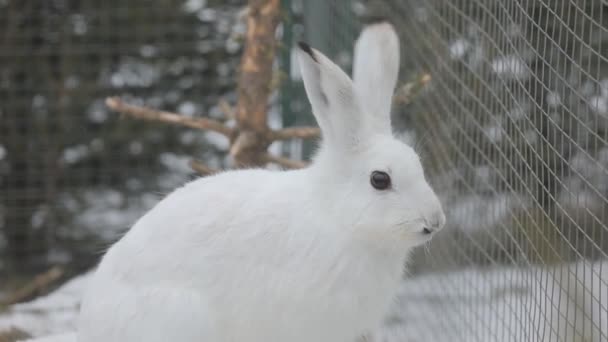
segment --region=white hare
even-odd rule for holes
[[[399,45],[397,36],[389,23],[378,23],[365,28],[356,45],[353,81],[324,55],[303,43],[299,45],[298,56],[305,88],[324,139],[312,164],[306,169],[290,171],[246,170],[226,172],[194,181],[173,192],[139,220],[123,238],[111,247],[101,262],[82,305],[78,336],[78,342],[144,341],[148,342],[187,341],[208,342],[353,342],[356,337],[380,324],[398,287],[409,250],[425,242],[444,225],[445,217],[437,197],[426,181],[419,158],[413,149],[392,137],[389,112],[399,67]]]

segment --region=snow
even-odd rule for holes
[[[491,142],[496,143],[500,142],[500,140],[502,140],[504,134],[504,130],[502,126],[493,124],[485,127],[484,128],[484,132],[486,136]]]
[[[594,96],[589,99],[589,105],[593,111],[594,111],[598,114],[605,116],[608,115],[608,97],[598,96]]]
[[[197,16],[200,21],[205,22],[212,22],[216,21],[217,15],[217,11],[214,9],[210,8],[206,8],[198,12]]]
[[[491,64],[492,70],[497,74],[509,78],[517,80],[524,80],[530,76],[530,71],[524,60],[518,56],[514,55],[508,56],[502,56],[495,59]]]
[[[74,34],[81,36],[86,34],[89,30],[88,23],[85,16],[81,14],[76,14],[71,16],[71,20],[72,28]]]
[[[526,118],[529,108],[529,106],[522,104],[518,104],[512,108],[506,113],[508,117],[514,120],[518,120]]]
[[[446,212],[449,221],[452,226],[460,230],[470,233],[490,229],[507,220],[515,209],[526,207],[528,203],[519,196],[508,194],[498,194],[489,198],[483,198],[477,195],[462,196],[454,203],[449,206]]]
[[[29,340],[24,341],[26,342],[30,341],[33,342],[76,342],[76,337],[75,333],[64,333],[66,334],[61,334],[50,336],[43,337]]]
[[[553,267],[503,268],[489,270],[477,269],[422,276],[404,282],[392,313],[387,320],[386,327],[372,335],[371,342],[422,341],[517,341],[561,341],[565,340],[604,341],[608,335],[608,299],[608,261],[597,262],[590,264],[584,260],[574,264]]]
[[[371,342],[432,341],[441,342],[482,340],[490,342],[522,340],[550,342],[564,340],[605,341],[608,330],[608,260],[594,262],[584,261],[560,266],[494,267],[490,269],[474,268],[456,271],[423,275],[405,280],[400,289],[392,311],[388,316],[384,327],[369,336]],[[74,331],[79,299],[91,272],[69,282],[51,294],[28,303],[14,306],[9,312],[0,315],[0,331],[16,327],[37,337]],[[40,342],[63,342],[74,341],[74,334],[66,334],[34,341]]]
[[[113,72],[109,77],[109,85],[115,88],[132,87],[147,87],[157,82],[161,76],[159,70],[155,65],[138,61],[130,58],[125,58],[119,65],[116,71]]]
[[[545,99],[546,98],[547,103],[549,106],[554,108],[559,106],[562,102],[562,100],[560,96],[557,92],[553,91],[551,91],[547,92]]]
[[[185,11],[189,13],[195,13],[206,7],[208,1],[204,0],[187,0],[183,6],[184,11]]]
[[[195,103],[191,101],[187,101],[180,103],[177,110],[179,114],[180,114],[187,117],[194,117],[196,113],[201,112],[201,111],[200,107]]]
[[[211,131],[206,131],[201,133],[205,137],[205,141],[216,149],[220,151],[227,151],[229,150],[230,144],[227,138],[223,135],[219,133]]]
[[[34,336],[43,336],[61,333],[68,331],[74,331],[81,296],[91,273],[88,273],[71,280],[54,292],[46,296],[34,300],[30,302],[12,306],[8,311],[0,314],[0,331],[5,331],[12,327],[16,327]]]
[[[147,58],[155,57],[158,53],[159,49],[156,46],[148,44],[145,44],[140,47],[139,51],[141,56]]]
[[[470,43],[465,39],[457,39],[449,45],[449,49],[450,57],[453,59],[460,59],[464,57],[466,53],[470,48]]]
[[[75,225],[84,228],[74,233],[88,234],[90,233],[103,239],[103,241],[113,241],[128,229],[139,217],[153,206],[159,201],[160,196],[152,193],[142,194],[136,199],[130,199],[117,190],[105,189],[85,191],[81,194],[79,199],[83,201],[84,205],[80,206],[77,201],[68,194],[60,196],[60,203],[67,208],[79,208],[80,211],[74,219]]]
[[[99,124],[104,123],[108,119],[109,115],[107,108],[104,101],[100,100],[97,100],[92,102],[86,113],[88,118],[91,122]]]
[[[65,163],[70,164],[74,164],[80,161],[85,158],[89,155],[89,147],[85,145],[81,144],[80,145],[72,146],[64,149],[61,158]]]

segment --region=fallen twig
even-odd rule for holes
[[[21,329],[20,329],[13,327],[12,327],[5,331],[0,331],[0,342],[12,342],[21,341],[33,337]]]
[[[29,283],[6,297],[0,304],[0,306],[7,306],[19,303],[31,299],[44,292],[64,275],[64,270],[57,266],[37,276]]]

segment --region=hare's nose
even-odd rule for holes
[[[430,234],[439,230],[442,229],[446,222],[446,219],[445,215],[442,210],[439,210],[430,215],[429,216],[429,217],[425,219],[425,225],[423,229],[423,233],[426,234]]]

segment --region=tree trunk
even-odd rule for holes
[[[272,74],[277,42],[275,35],[277,26],[280,21],[280,0],[250,0],[249,3],[247,23],[248,27],[244,54],[241,63],[238,84],[238,102],[236,108],[236,116],[238,124],[238,130],[233,142],[230,152],[238,166],[262,166],[267,163],[266,154],[267,147],[271,142],[270,133],[267,123],[268,101],[271,91]]]

